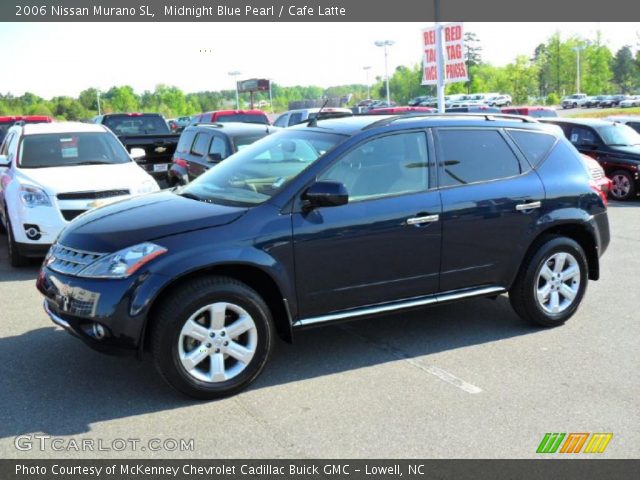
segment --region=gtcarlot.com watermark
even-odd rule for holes
[[[116,438],[112,439],[92,438],[57,437],[43,434],[28,434],[15,437],[14,442],[15,448],[20,451],[32,451],[81,452],[120,452],[124,451],[141,452],[149,451],[154,452],[187,452],[195,450],[195,439],[157,438],[146,439],[136,438]]]

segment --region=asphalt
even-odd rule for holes
[[[507,298],[471,300],[456,304],[300,332],[293,346],[280,342],[267,369],[250,389],[234,397],[214,402],[195,402],[171,391],[156,374],[149,360],[142,361],[100,355],[49,322],[41,307],[41,298],[34,286],[38,266],[14,270],[7,265],[5,235],[0,241],[0,458],[218,457],[223,458],[400,458],[533,458],[538,445],[546,432],[610,432],[614,434],[602,458],[636,458],[640,457],[640,365],[637,279],[640,268],[640,200],[611,206],[612,243],[602,260],[602,280],[591,283],[579,312],[564,327],[543,330],[523,323],[510,309]],[[152,439],[194,439],[192,451],[115,450],[118,439],[139,439],[143,448]],[[17,450],[15,436],[45,435],[59,438],[58,449],[41,451],[37,440],[30,451]],[[77,452],[70,446],[89,438],[111,450]]]

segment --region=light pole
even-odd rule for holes
[[[580,93],[581,87],[581,75],[580,56],[580,52],[584,50],[590,43],[588,40],[585,44],[581,44],[576,46],[571,49],[576,52],[577,69],[576,84],[576,93]]]
[[[363,69],[365,70],[366,74],[367,95],[367,100],[371,99],[370,98],[370,91],[369,72],[372,67],[370,66],[364,66]]]
[[[387,103],[390,107],[390,95],[389,86],[388,63],[388,54],[387,47],[392,46],[395,42],[392,40],[383,40],[379,41],[374,41],[375,45],[379,47],[383,47],[384,51],[385,63],[386,91]]]
[[[101,115],[100,95],[100,91],[98,90],[96,90],[97,103],[98,115]]]
[[[236,102],[236,109],[239,110],[239,94],[237,81],[236,77],[242,73],[239,71],[232,71],[227,73],[234,78],[235,82]]]
[[[269,78],[269,98],[271,112],[273,115],[274,111],[272,94],[272,80],[273,79]]]

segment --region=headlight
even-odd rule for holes
[[[45,191],[41,188],[29,185],[21,185],[19,189],[19,195],[21,200],[24,205],[31,208],[38,206],[52,206],[49,198]]]
[[[159,187],[156,181],[152,179],[149,179],[144,182],[138,189],[138,194],[144,194],[154,192],[159,190]]]
[[[128,277],[134,273],[141,267],[155,258],[167,252],[167,249],[152,243],[146,242],[134,246],[128,247],[103,258],[90,265],[77,274],[78,276],[96,278],[124,278]]]

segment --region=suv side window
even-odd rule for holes
[[[213,135],[213,139],[209,148],[209,154],[214,156],[218,155],[220,160],[224,159],[229,155],[228,153],[226,141],[219,135]]]
[[[199,132],[196,136],[191,151],[192,154],[199,156],[203,156],[207,154],[208,146],[210,138],[207,133]]]
[[[303,113],[301,112],[291,113],[288,124],[290,126],[294,125],[299,124],[302,120]]]
[[[573,126],[571,129],[569,139],[573,145],[588,145],[599,144],[600,142],[595,132],[588,128],[582,127]]]
[[[428,158],[426,137],[423,132],[410,132],[383,136],[364,142],[348,152],[319,177],[320,180],[330,180],[342,182],[348,191],[350,202],[424,191],[428,188]]]
[[[456,186],[511,177],[520,174],[522,170],[518,159],[498,130],[445,129],[437,131],[441,170],[440,186]]]
[[[529,162],[534,167],[540,163],[546,156],[557,139],[553,136],[548,134],[521,130],[509,130],[508,132]]]

